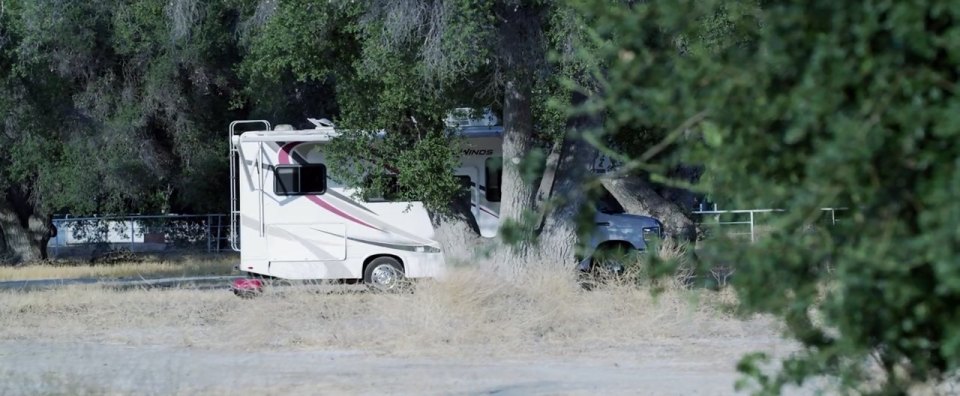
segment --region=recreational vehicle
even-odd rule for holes
[[[419,202],[361,202],[354,197],[356,191],[329,178],[324,158],[324,146],[337,134],[331,124],[318,122],[317,128],[305,130],[272,129],[268,121],[236,121],[230,125],[231,175],[231,222],[232,248],[241,252],[239,269],[248,274],[287,279],[358,279],[385,288],[392,288],[403,278],[437,277],[443,273],[444,259],[425,208]],[[260,124],[260,130],[236,134],[237,126],[246,124]],[[250,282],[240,282],[235,288],[251,287]]]
[[[354,187],[341,184],[329,177],[324,158],[324,146],[338,135],[332,124],[325,120],[311,120],[317,127],[298,131],[284,125],[273,129],[268,121],[234,121],[230,126],[231,246],[242,254],[238,269],[251,275],[288,279],[341,279],[358,280],[383,288],[393,288],[404,278],[434,278],[444,273],[444,256],[425,207],[419,202],[366,201],[358,198]],[[455,173],[469,189],[472,212],[484,237],[495,237],[499,224],[502,128],[489,123],[458,125],[466,140],[461,165]],[[591,238],[590,246],[595,249],[610,246],[639,250],[645,249],[645,238],[660,234],[660,223],[649,217],[627,215],[601,207],[597,217],[598,232]],[[261,284],[255,280],[239,280],[234,286],[234,290],[259,289]],[[253,124],[255,130],[242,132],[237,129]],[[581,269],[589,269],[589,258],[580,264]]]
[[[502,155],[503,128],[488,120],[482,119],[478,122],[469,119],[456,125],[466,141],[461,154],[461,164],[455,173],[470,189],[472,214],[476,218],[482,237],[495,237],[500,224],[499,219]],[[593,202],[596,212],[594,219],[596,227],[585,244],[587,249],[577,267],[581,271],[590,271],[600,260],[607,270],[618,272],[622,270],[623,262],[635,253],[646,250],[647,244],[652,238],[662,238],[662,224],[656,219],[646,216],[628,214],[609,192],[604,191],[600,198]],[[595,171],[606,170],[609,160],[599,157],[593,167]]]

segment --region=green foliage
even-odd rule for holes
[[[570,101],[570,88],[560,82],[583,74],[582,58],[571,56],[571,46],[578,41],[582,26],[576,12],[564,3],[495,1],[487,0],[419,1],[404,3],[371,1],[345,2],[281,1],[273,15],[245,35],[251,53],[240,69],[253,86],[269,86],[269,81],[291,77],[315,84],[336,84],[336,113],[331,115],[342,134],[331,146],[328,157],[333,172],[345,183],[364,185],[370,190],[386,189],[387,173],[396,173],[405,198],[423,201],[433,210],[444,210],[460,189],[453,176],[459,144],[456,135],[447,132],[442,120],[452,109],[464,107],[502,109],[502,81],[523,69],[502,48],[530,38],[523,35],[506,42],[502,30],[515,28],[505,22],[504,16],[519,9],[531,18],[509,23],[530,23],[533,32],[545,34],[543,48],[525,49],[534,98],[532,105],[539,138],[551,142],[563,136],[567,113],[548,103]],[[436,176],[426,181],[413,176],[427,168]],[[546,48],[557,48],[558,56],[548,63]],[[389,131],[384,138],[376,137],[380,130]]]
[[[336,114],[331,114],[341,134],[331,145],[328,157],[332,172],[344,183],[365,186],[367,191],[384,190],[391,179],[384,173],[396,173],[403,198],[425,202],[431,209],[444,211],[460,189],[452,171],[458,166],[459,139],[447,132],[442,119],[454,108],[467,107],[500,109],[498,77],[505,72],[499,63],[496,10],[503,2],[469,0],[399,3],[377,2],[320,2],[303,0],[279,4],[273,16],[249,32],[246,39],[251,53],[242,66],[245,77],[255,86],[263,81],[291,76],[303,82],[336,84]],[[545,78],[537,91],[541,110],[545,108],[546,98],[560,91]],[[559,116],[542,118],[553,127]],[[376,137],[379,131],[388,131],[383,138]],[[437,175],[426,180],[416,175]]]
[[[11,66],[0,70],[0,97],[17,99],[0,105],[7,115],[2,126],[0,179],[20,185],[41,212],[66,211],[77,213],[176,210],[216,210],[222,207],[225,159],[222,150],[223,126],[238,115],[228,112],[229,99],[237,94],[239,82],[233,68],[239,57],[236,29],[242,12],[251,8],[242,1],[202,2],[193,0],[151,1],[98,0],[90,1],[5,2],[2,62]]]
[[[338,73],[345,73],[352,66],[351,61],[357,56],[356,21],[362,8],[355,2],[318,2],[310,0],[292,0],[279,3],[272,15],[258,25],[250,27],[246,32],[245,41],[250,53],[241,66],[247,78],[279,78],[289,71],[300,80],[314,80],[321,81]]]
[[[951,1],[900,2],[892,1],[848,2],[818,0],[797,2],[707,1],[654,1],[634,6],[610,7],[608,2],[591,2],[585,9],[596,17],[596,32],[606,43],[602,56],[611,63],[605,86],[609,131],[636,133],[635,126],[646,125],[669,130],[688,123],[681,151],[685,160],[705,166],[704,188],[740,207],[780,207],[788,209],[768,236],[753,244],[721,243],[700,253],[702,260],[735,264],[734,283],[746,311],[774,313],[784,319],[791,335],[803,343],[804,351],[787,359],[780,373],[766,374],[754,366],[755,357],[744,361],[741,369],[759,379],[762,393],[777,393],[782,386],[819,375],[836,375],[846,389],[859,392],[902,393],[915,384],[954,374],[960,363],[960,269],[957,265],[960,215],[960,179],[956,170],[960,156],[960,102],[957,95],[960,6]],[[850,212],[834,226],[824,227],[820,207],[847,206]],[[870,381],[870,364],[886,373],[883,381]],[[709,122],[696,123],[700,114]]]
[[[437,133],[432,133],[416,143],[412,149],[403,151],[397,159],[397,166],[402,170],[398,175],[399,186],[409,186],[401,191],[401,197],[405,200],[415,200],[427,197],[426,203],[446,207],[453,199],[451,192],[459,193],[463,187],[456,178],[441,177],[434,181],[424,175],[445,175],[460,165],[459,146],[447,137]]]

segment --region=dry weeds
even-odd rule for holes
[[[230,275],[237,260],[231,256],[218,257],[196,258],[174,261],[164,260],[91,265],[83,263],[72,263],[68,262],[51,264],[34,264],[16,267],[0,267],[0,281],[13,280],[93,278],[146,278],[184,276],[219,275]]]
[[[690,340],[715,337],[742,337],[771,331],[769,320],[736,318],[721,307],[730,298],[722,293],[669,289],[655,297],[647,290],[615,284],[589,292],[580,290],[572,277],[553,275],[530,275],[507,282],[494,278],[479,270],[456,270],[443,281],[421,282],[413,293],[389,294],[368,293],[341,286],[318,285],[269,288],[265,294],[253,300],[238,299],[226,291],[176,290],[144,290],[120,291],[92,286],[68,287],[49,291],[0,293],[0,315],[4,329],[0,339],[55,339],[61,341],[117,342],[136,345],[161,343],[191,346],[258,348],[293,346],[413,353],[448,354],[466,348],[498,352],[534,353],[544,348],[566,352],[623,347],[625,339],[649,341],[661,339]]]

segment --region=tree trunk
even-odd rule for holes
[[[545,221],[540,237],[542,260],[558,270],[571,270],[575,265],[578,254],[579,238],[592,227],[593,218],[583,217],[592,213],[587,206],[590,198],[589,183],[595,176],[591,169],[594,158],[597,152],[596,148],[583,139],[583,134],[590,133],[602,124],[598,115],[585,115],[567,119],[567,133],[560,151],[559,160],[555,170],[554,181],[549,193],[553,205]],[[579,106],[586,102],[587,96],[577,93],[572,98],[573,106]]]
[[[551,150],[546,159],[543,174],[539,181],[539,185],[536,196],[536,209],[541,212],[546,204],[552,193],[560,160],[561,152],[564,144],[553,144]],[[541,218],[538,222],[538,228],[542,227],[544,218],[541,214]]]
[[[450,214],[431,213],[431,219],[435,230],[435,234],[443,249],[445,260],[454,263],[469,263],[476,259],[478,250],[483,245],[483,239],[480,235],[476,220],[472,214],[469,200],[464,206],[461,202],[457,201],[452,205]]]
[[[3,235],[6,253],[6,262],[14,264],[19,264],[43,260],[47,258],[46,247],[51,235],[50,221],[46,217],[36,215],[26,201],[20,198],[14,192],[8,192],[7,197],[0,200],[0,231]]]
[[[579,138],[569,138],[564,144],[551,196],[554,200],[552,209],[547,216],[539,238],[542,260],[545,265],[558,270],[571,270],[576,264],[578,237],[589,225],[582,223],[585,205],[589,204],[589,192],[586,187],[593,175],[589,168],[592,158],[596,151],[593,146]]]
[[[664,198],[655,191],[651,183],[644,178],[637,176],[628,176],[617,178],[605,177],[601,179],[604,186],[617,200],[628,213],[649,216],[657,219],[663,223],[665,234],[670,237],[685,240],[693,240],[696,236],[696,227],[694,223],[678,205]]]
[[[531,90],[538,71],[545,67],[545,40],[543,36],[543,20],[549,7],[535,3],[525,3],[495,2],[494,11],[496,17],[497,43],[493,46],[496,50],[496,79],[502,82],[503,92],[503,172],[501,182],[500,220],[501,224],[500,239],[512,243],[500,246],[490,261],[495,269],[509,276],[523,266],[527,258],[537,224],[537,217],[526,215],[534,208],[537,183],[534,177],[524,180],[521,165],[536,144],[533,132],[532,97]],[[507,229],[518,225],[520,229]]]
[[[504,101],[503,162],[503,174],[502,178],[500,215],[502,220],[520,221],[524,212],[533,207],[536,187],[533,180],[524,180],[521,164],[534,147],[535,140],[533,134],[531,96],[529,83],[512,80],[506,84]]]
[[[542,67],[543,52],[542,19],[546,7],[534,4],[504,4],[495,7],[498,18],[498,71],[503,82],[503,144],[502,148],[503,164],[500,215],[501,220],[520,221],[524,213],[533,207],[537,185],[534,180],[523,180],[521,165],[535,145],[532,108],[532,89],[538,68]]]
[[[0,227],[0,266],[6,264],[10,261],[9,259],[12,254],[8,252],[6,240],[2,227]]]
[[[507,276],[513,276],[527,262],[536,226],[536,217],[527,212],[534,208],[537,183],[533,180],[524,180],[522,162],[534,147],[535,139],[533,135],[531,95],[529,82],[519,82],[515,79],[508,81],[505,88],[504,107],[503,158],[503,170],[501,182],[500,225],[500,239],[509,243],[500,245],[489,262],[497,273]],[[519,232],[505,232],[503,227],[519,227]]]

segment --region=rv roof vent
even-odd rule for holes
[[[312,118],[308,118],[308,121],[315,125],[317,129],[321,128],[325,128],[334,127],[334,124],[329,120],[325,118],[317,119]]]
[[[289,124],[279,124],[275,126],[274,131],[290,131],[294,130],[293,126]]]

